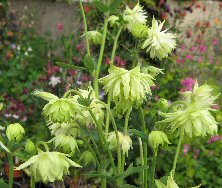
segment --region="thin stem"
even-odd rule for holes
[[[174,159],[172,171],[172,175],[174,178],[177,163],[179,153],[182,141],[184,135],[184,131],[182,131],[181,130],[180,135],[177,147]]]
[[[155,183],[155,171],[156,167],[157,153],[154,153],[152,162],[151,173],[151,181],[150,182],[151,186],[149,187],[153,188]]]
[[[143,109],[140,107],[139,108],[141,121],[142,123],[142,128],[145,133],[147,133],[147,131],[145,121]],[[144,165],[146,165],[147,167],[148,162],[147,155],[148,151],[147,153],[147,147],[148,147],[146,142],[144,142],[144,149],[143,147],[144,151],[143,150],[144,154]],[[144,171],[144,188],[148,188],[148,171],[146,168]]]
[[[98,82],[100,71],[103,58],[105,46],[106,40],[107,31],[108,21],[108,17],[105,18],[104,27],[102,40],[102,44],[101,45],[99,57],[96,71],[94,80],[94,84],[95,94],[98,99],[99,97],[99,87]]]
[[[13,188],[14,173],[13,160],[12,144],[12,143],[13,142],[9,141],[9,149],[11,152],[12,153],[8,153],[9,166],[10,170],[9,179],[9,188]]]
[[[46,151],[48,152],[49,150],[49,148],[47,144],[43,141],[39,141],[36,145],[37,148],[39,145],[43,145]]]
[[[109,129],[110,117],[108,109],[106,112],[106,120],[105,131],[106,139],[108,137]],[[108,108],[110,109],[111,101],[111,95],[109,92],[108,96],[107,103]]]
[[[142,141],[140,137],[138,137],[139,145],[140,154],[141,162],[142,167],[144,165],[144,161],[143,154],[144,156],[143,151],[143,146]],[[144,171],[142,171],[142,176],[144,182]]]
[[[122,25],[119,29],[114,41],[113,50],[112,51],[111,60],[110,64],[113,65],[114,64],[114,60],[117,47],[118,43],[118,40],[122,30]]]
[[[31,188],[35,188],[35,179],[33,175],[31,177]]]
[[[84,9],[82,4],[82,0],[79,0],[79,2],[82,14],[84,24],[85,36],[86,40],[87,54],[90,55],[90,49],[88,37],[88,32],[86,18]]]
[[[74,93],[78,95],[83,99],[83,97],[81,93],[79,91],[72,89],[73,90],[69,90],[63,95],[63,99],[64,98],[68,97],[69,94]]]
[[[106,177],[102,177],[102,183],[101,188],[106,188],[107,182],[106,181]],[[105,173],[104,170],[103,172]]]

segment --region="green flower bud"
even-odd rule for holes
[[[68,158],[66,154],[57,152],[48,152],[50,151],[44,152],[40,151],[38,154],[32,157],[27,161],[16,168],[16,170],[20,170],[28,167],[29,165],[33,176],[35,177],[36,182],[37,182],[41,181],[45,183],[49,182],[53,182],[56,180],[62,180],[64,175],[67,175],[69,172],[69,167],[72,166],[77,167],[81,167],[81,166]]]
[[[166,112],[167,112],[169,105],[167,100],[165,99],[160,99],[157,104],[157,107],[161,110],[159,111]]]
[[[137,38],[143,38],[147,36],[148,32],[148,27],[146,25],[137,23],[138,24],[134,24],[131,30],[132,35]]]
[[[47,103],[43,109],[43,113],[46,118],[50,121],[56,123],[66,123],[72,121],[72,120],[75,116],[76,112],[76,104],[69,98],[63,98],[59,99],[51,99],[48,104]]]
[[[36,151],[35,144],[29,139],[28,139],[25,145],[25,151],[30,154],[34,153]]]
[[[164,132],[160,131],[152,131],[149,135],[148,141],[150,146],[151,146],[155,154],[156,155],[157,155],[158,149],[160,145],[165,146],[166,146],[171,143],[169,141],[167,137],[167,136]]]
[[[50,93],[36,90],[36,92],[35,90],[33,94],[45,100],[49,101],[53,99],[58,99],[58,97]]]
[[[77,150],[78,148],[77,142],[75,138],[71,136],[67,136],[62,134],[61,135],[57,135],[55,138],[54,143],[55,143],[55,147],[60,149],[62,152],[67,153],[74,152],[76,148]]]
[[[22,139],[25,133],[25,131],[23,127],[18,123],[14,123],[16,124],[11,124],[7,127],[6,134],[6,135],[9,140],[9,141],[20,142]]]
[[[89,41],[94,44],[101,44],[102,40],[102,34],[100,32],[96,31],[88,31],[87,33]]]
[[[117,27],[115,26],[119,27],[120,23],[117,21],[119,21],[119,17],[114,15],[111,15],[108,19],[109,22],[111,27]]]

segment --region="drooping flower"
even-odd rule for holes
[[[111,27],[116,27],[117,25],[117,27],[121,24],[117,21],[119,21],[119,17],[114,15],[111,15],[108,19],[109,22]]]
[[[78,134],[78,126],[75,122],[67,123],[56,123],[48,122],[48,124],[47,124],[49,129],[50,129],[52,135],[56,136],[61,134],[66,135],[70,135],[74,137],[76,137]]]
[[[176,40],[175,42],[176,35],[171,33],[167,33],[167,29],[163,31],[161,31],[163,26],[164,22],[163,22],[159,24],[158,23],[155,19],[156,18],[153,18],[152,23],[152,27],[148,30],[148,34],[147,38],[144,42],[142,46],[142,50],[143,49],[147,48],[146,52],[150,52],[150,56],[152,59],[156,57],[161,60],[166,57],[168,56],[168,54],[172,52],[172,51],[176,46]]]
[[[29,165],[32,174],[35,178],[36,183],[40,181],[45,182],[53,182],[56,180],[62,180],[64,175],[70,174],[69,173],[69,167],[72,166],[77,167],[81,167],[81,166],[70,159],[69,158],[68,159],[66,154],[57,152],[48,152],[50,151],[45,152],[39,151],[38,155],[36,155],[32,157],[27,161],[16,168],[16,170],[20,170],[28,167]]]
[[[176,111],[168,113],[161,113],[161,114],[165,119],[159,122],[160,123],[166,123],[168,127],[170,127],[172,132],[178,131],[178,133],[182,134],[183,132],[191,138],[194,136],[205,136],[208,134],[213,135],[217,133],[217,128],[218,130],[217,124],[218,124],[214,118],[211,114],[210,111],[215,111],[211,107],[218,96],[213,96],[212,93],[212,89],[209,85],[204,85],[199,87],[197,81],[194,87],[193,92],[189,91],[182,93],[183,97],[183,104],[182,104],[184,107],[176,110]]]
[[[117,146],[117,141],[115,132],[110,132],[108,136],[107,141],[109,144],[110,149],[115,149]],[[118,131],[119,142],[122,143],[123,135],[122,133]]]
[[[123,135],[122,141],[121,144],[121,148],[124,155],[126,154],[127,158],[128,156],[128,152],[131,148],[132,150],[132,142],[131,138],[127,135]]]
[[[133,31],[132,30],[135,24],[146,24],[147,19],[146,21],[147,16],[145,11],[144,11],[142,6],[139,5],[139,3],[132,9],[130,9],[127,5],[126,8],[124,11],[123,16],[124,19],[127,23],[127,28],[129,31]]]
[[[90,42],[94,44],[101,44],[102,40],[102,34],[100,32],[96,31],[88,31],[87,34]]]
[[[157,155],[158,149],[160,145],[165,146],[166,146],[171,143],[169,141],[167,137],[167,136],[164,132],[160,131],[152,131],[149,135],[148,141],[150,146],[151,146],[155,154],[156,155]]]
[[[136,25],[135,23],[131,30],[132,35],[137,38],[143,38],[147,36],[148,31],[148,27],[146,25],[142,24],[140,24],[136,23]]]
[[[131,108],[134,103],[137,105],[142,104],[143,100],[145,99],[147,94],[152,95],[150,87],[151,86],[155,85],[153,81],[155,79],[149,74],[141,73],[140,71],[140,67],[138,66],[133,69],[129,71],[123,68],[115,67],[117,66],[112,66],[109,70],[109,75],[106,76],[100,79],[100,81],[104,86],[104,88],[106,92],[111,94],[111,97],[115,103],[118,110],[124,112],[122,113],[126,112],[129,108]]]
[[[7,126],[6,135],[9,140],[9,141],[20,142],[22,139],[25,133],[25,131],[23,127],[18,123],[14,123],[16,124],[9,124],[11,125]]]
[[[54,87],[59,84],[61,83],[61,78],[60,77],[52,76],[50,77],[49,86],[50,84],[53,88]]]

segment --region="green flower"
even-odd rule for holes
[[[117,141],[115,132],[110,132],[108,136],[107,141],[109,144],[109,148],[111,149],[115,149],[117,146]],[[123,135],[122,133],[118,131],[119,142],[122,143]]]
[[[35,145],[30,139],[28,139],[25,145],[25,150],[26,152],[32,154],[33,152],[34,154],[36,150]]]
[[[102,40],[102,34],[100,32],[96,31],[88,31],[87,33],[89,41],[94,44],[101,44]]]
[[[50,93],[36,90],[36,92],[35,90],[33,94],[47,101],[49,101],[53,99],[58,99],[58,97]]]
[[[165,118],[164,120],[159,122],[160,123],[166,123],[170,127],[172,132],[178,130],[178,133],[182,133],[184,132],[191,138],[194,136],[205,136],[208,134],[212,135],[217,133],[218,126],[216,125],[218,124],[214,118],[211,114],[210,111],[215,111],[210,107],[214,104],[214,100],[218,97],[216,95],[216,97],[211,94],[212,89],[209,86],[205,85],[198,87],[198,85],[196,82],[193,92],[187,92],[183,93],[184,99],[182,102],[183,108],[177,109],[177,111],[169,113],[161,113],[159,114]]]
[[[156,67],[152,66],[146,66],[144,67],[143,67],[141,71],[144,73],[149,74],[154,77],[155,77],[160,74],[164,74],[162,70],[164,69],[160,69]]]
[[[152,59],[156,57],[161,60],[166,57],[167,57],[170,52],[176,47],[176,40],[175,42],[176,35],[170,33],[166,33],[167,29],[163,31],[161,31],[163,26],[164,22],[163,22],[159,25],[157,21],[156,21],[154,17],[152,21],[152,26],[148,31],[147,39],[144,42],[142,46],[142,50],[143,49],[147,48],[146,52],[150,52],[150,56]]]
[[[148,32],[148,28],[147,26],[143,24],[137,24],[139,23],[135,24],[134,25],[131,30],[132,35],[136,38],[142,38],[146,37]]]
[[[104,86],[104,88],[106,92],[111,94],[111,97],[115,103],[118,110],[123,112],[123,113],[127,111],[135,103],[138,105],[142,104],[144,99],[145,99],[147,94],[152,95],[150,87],[154,85],[153,79],[154,81],[154,79],[151,75],[143,73],[140,72],[140,68],[139,65],[133,69],[129,71],[123,68],[115,67],[117,66],[112,66],[109,70],[109,75],[104,77],[100,79],[100,81]]]
[[[72,166],[77,167],[81,167],[81,166],[68,158],[66,154],[61,153],[57,152],[48,152],[50,151],[44,152],[40,151],[38,154],[32,157],[27,161],[16,168],[16,170],[20,170],[28,167],[29,165],[32,174],[37,182],[41,181],[44,182],[53,182],[56,180],[62,180],[64,175],[70,174],[69,173],[69,167]]]
[[[114,15],[111,15],[108,19],[109,22],[111,27],[115,27],[115,26],[119,27],[120,23],[117,21],[119,21],[119,17]]]
[[[132,142],[131,138],[127,135],[123,135],[123,137],[120,143],[121,143],[121,148],[124,155],[125,153],[128,158],[128,152],[131,148],[132,150]]]
[[[61,134],[57,135],[54,139],[55,147],[61,149],[59,150],[65,153],[67,153],[74,152],[77,148],[78,150],[78,145],[76,139],[73,137],[68,135]]]
[[[95,116],[98,121],[103,122],[104,118],[104,110],[103,112],[104,105],[97,103],[97,98],[96,100],[95,92],[91,86],[90,84],[87,90],[78,89],[81,94],[83,98],[87,98],[92,101],[91,102],[89,106],[91,108],[92,112]],[[81,110],[81,114],[77,114],[76,119],[79,120],[80,123],[88,125],[94,122],[93,119],[90,114],[89,110],[84,107],[85,106],[79,105],[79,109]],[[74,101],[77,105],[78,104],[78,100],[80,99],[79,95],[75,95],[77,96],[73,96]]]
[[[160,99],[157,104],[157,108],[158,107],[160,111],[165,112],[167,112],[169,105],[167,100],[165,99]]]
[[[14,123],[16,124],[11,124],[7,127],[6,134],[6,135],[10,142],[11,141],[17,142],[21,141],[24,136],[25,132],[24,128],[18,123]]]
[[[165,146],[166,146],[171,143],[169,141],[167,137],[167,136],[164,132],[160,131],[152,131],[149,135],[148,141],[150,146],[151,146],[155,154],[156,155],[157,155],[158,149],[160,145]]]
[[[63,122],[67,123],[71,121],[75,118],[77,109],[76,108],[76,104],[69,98],[59,98],[57,99],[52,99],[47,103],[43,109],[43,113],[46,118],[50,121],[56,123],[63,123]]]

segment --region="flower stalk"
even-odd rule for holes
[[[13,159],[12,147],[12,143],[13,142],[9,141],[9,150],[12,152],[8,153],[9,166],[10,170],[9,177],[9,188],[13,188],[14,174]]]

